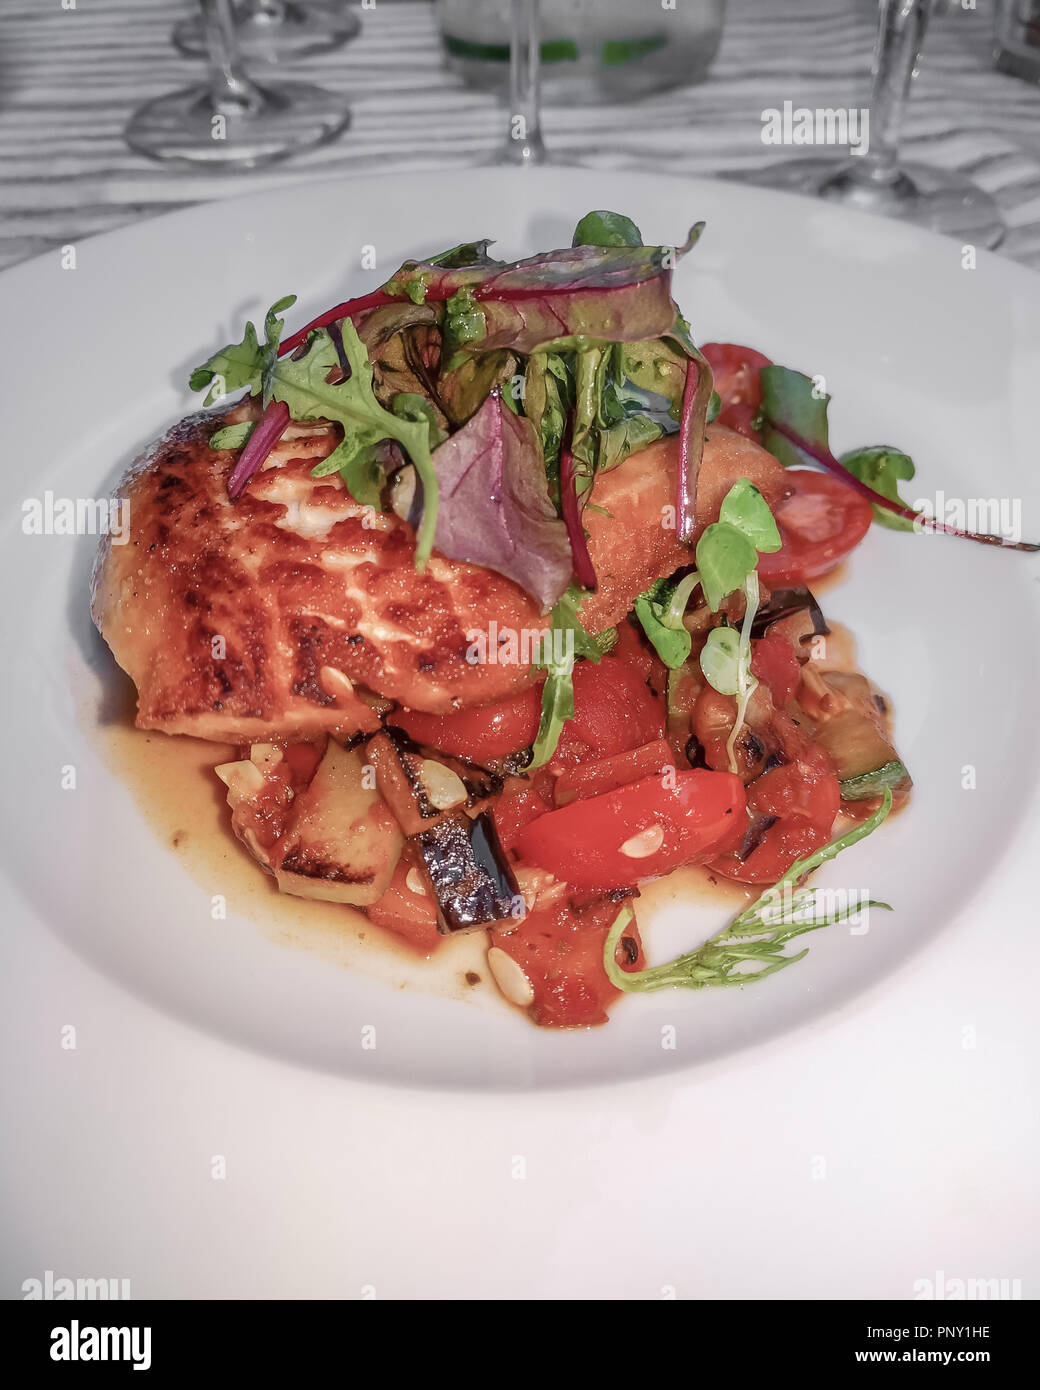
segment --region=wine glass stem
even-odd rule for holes
[[[862,161],[861,172],[874,181],[889,182],[898,176],[897,161],[902,122],[907,95],[920,55],[934,0],[880,0],[880,20],[874,59],[874,75],[870,112],[869,149]]]
[[[261,95],[250,79],[238,55],[234,29],[234,19],[230,0],[200,0],[204,37],[210,66],[211,100],[216,112],[240,112],[244,109],[254,109],[263,103]]]
[[[540,129],[540,27],[539,0],[511,0],[512,22],[510,48],[510,98],[508,152],[512,161],[521,164],[542,161],[546,155]]]

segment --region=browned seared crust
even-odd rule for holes
[[[486,629],[489,614],[512,626],[541,628],[546,621],[518,585],[492,572],[433,556],[423,575],[414,569],[414,530],[394,516],[367,511],[352,500],[337,475],[313,480],[309,470],[332,449],[336,436],[307,426],[295,426],[235,503],[227,498],[226,485],[236,455],[209,450],[207,440],[221,422],[210,415],[180,423],[133,468],[121,491],[130,501],[130,540],[125,546],[104,544],[95,574],[94,619],[117,659],[138,685],[138,726],[223,740],[312,737],[322,732],[351,733],[379,722],[342,680],[422,709],[444,711],[463,694],[469,703],[493,699],[527,682],[526,669],[467,663],[468,629]]]
[[[323,426],[293,424],[262,470],[234,503],[225,491],[236,454],[211,451],[207,441],[222,419],[198,414],[178,424],[136,462],[120,490],[130,501],[130,540],[124,545],[103,544],[94,576],[93,616],[117,660],[138,685],[138,726],[223,741],[288,740],[376,728],[379,721],[359,695],[369,691],[416,709],[437,713],[499,699],[531,682],[527,666],[469,663],[465,656],[475,634],[489,625],[536,633],[548,626],[535,601],[515,583],[487,569],[448,560],[435,552],[422,575],[414,568],[414,530],[395,516],[360,507],[347,493],[338,475],[316,480],[309,473],[338,437]],[[601,577],[600,593],[585,605],[585,622],[594,632],[619,621],[646,585],[690,558],[660,519],[674,489],[674,443],[658,444],[597,481],[593,500],[609,514],[586,512],[592,558]]]

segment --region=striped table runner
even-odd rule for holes
[[[128,150],[121,133],[134,107],[155,95],[198,79],[204,67],[179,55],[168,41],[172,25],[195,7],[186,0],[75,0],[75,9],[63,9],[63,0],[2,0],[0,19],[0,268],[52,247],[188,203],[286,185],[312,176],[385,168],[459,168],[479,161],[503,135],[503,114],[492,97],[469,88],[443,69],[431,3],[381,0],[362,14],[363,34],[343,49],[278,69],[351,95],[354,125],[337,143],[274,169],[232,174],[174,173]],[[770,106],[847,107],[865,103],[877,5],[866,0],[731,0],[722,47],[707,82],[632,104],[594,107],[548,106],[543,119],[547,143],[562,160],[600,167],[658,168],[676,173],[742,175],[775,161],[778,153],[761,141],[761,112]],[[948,0],[934,22],[907,116],[905,146],[908,157],[962,169],[997,196],[1010,230],[1002,253],[1040,268],[1040,87],[993,71],[991,60],[992,0]]]

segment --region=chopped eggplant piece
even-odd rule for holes
[[[436,824],[415,836],[412,841],[432,887],[438,908],[438,929],[445,934],[454,934],[510,919],[520,897],[518,884],[499,841],[492,816],[484,811],[473,820],[461,811],[444,814]]]
[[[865,800],[881,796],[886,788],[890,788],[893,792],[908,788],[910,780],[909,775],[905,767],[897,758],[874,770],[855,777],[845,779],[840,782],[840,789],[842,800],[849,801]]]
[[[909,784],[909,777],[890,739],[883,716],[874,698],[874,690],[869,681],[859,672],[828,672],[822,678],[823,686],[832,693],[821,704],[822,717],[816,732],[816,741],[831,757],[846,800],[864,799],[881,794],[886,784],[895,788],[904,783]],[[877,791],[855,789],[872,785],[862,779],[876,776],[887,767],[896,780],[877,782]],[[823,714],[827,702],[835,707]],[[851,794],[845,791],[845,786],[852,786]]]
[[[349,750],[330,740],[325,754],[307,788],[293,801],[290,827],[280,844],[285,848],[274,870],[280,891],[299,897],[366,906],[384,894],[403,848],[404,837],[379,792],[366,786],[362,760],[356,750]]]
[[[415,835],[434,825],[445,811],[454,808],[435,788],[446,785],[452,777],[464,788],[466,805],[470,807],[498,793],[503,785],[503,777],[495,771],[461,758],[438,752],[432,757],[397,726],[388,725],[384,730],[369,739],[368,749],[380,789],[406,834]],[[445,774],[438,777],[438,769]]]
[[[822,723],[816,732],[816,741],[830,756],[840,781],[855,779],[898,759],[894,748],[877,724],[859,710],[849,708]]]

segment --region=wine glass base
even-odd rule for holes
[[[533,140],[515,141],[509,138],[481,162],[481,167],[528,167],[541,166],[551,162],[548,153],[540,136]]]
[[[1006,227],[994,198],[958,172],[914,163],[902,165],[890,179],[871,178],[868,167],[855,157],[842,160],[811,158],[792,160],[752,175],[751,181],[766,186],[806,194],[869,213],[898,218],[988,249],[995,249],[1005,237]]]
[[[262,10],[236,14],[234,27],[237,52],[247,63],[253,61],[268,64],[291,61],[335,49],[356,37],[361,29],[361,21],[339,0],[288,0],[280,11],[266,13]],[[172,35],[174,45],[188,57],[205,57],[206,49],[202,24],[198,19],[186,19],[175,26]]]
[[[310,84],[255,85],[255,100],[215,105],[212,89],[204,84],[166,94],[136,110],[124,132],[130,148],[156,161],[198,168],[251,168],[281,160],[334,139],[350,124],[351,109],[343,98]]]

